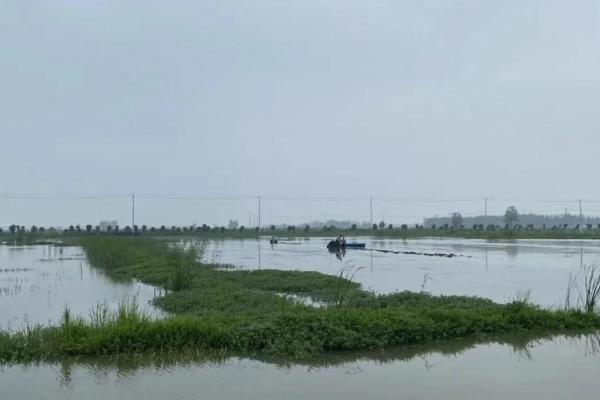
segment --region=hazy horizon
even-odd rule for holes
[[[230,218],[245,223],[257,215],[257,199],[203,200],[146,199],[141,194],[218,197],[257,196],[305,200],[264,200],[262,224],[303,222],[325,218],[369,221],[369,197],[376,197],[372,219],[395,223],[416,223],[426,217],[460,211],[465,215],[483,214],[483,197],[491,198],[488,211],[497,215],[514,203],[522,212],[579,213],[577,199],[584,199],[584,214],[600,215],[600,187],[595,185],[594,157],[600,142],[600,3],[593,1],[424,1],[414,2],[331,0],[225,2],[221,1],[5,1],[0,5],[0,135],[3,145],[0,157],[0,227],[12,224],[65,225],[116,219],[123,226],[131,222],[129,198],[67,199],[63,197],[137,193],[136,223],[150,225],[203,223],[225,225]],[[10,198],[6,195],[22,195],[36,199]]]

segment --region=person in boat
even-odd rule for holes
[[[278,242],[276,238],[273,236],[272,236],[270,240],[270,244],[276,244]]]

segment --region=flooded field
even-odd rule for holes
[[[242,358],[217,359],[139,358],[103,359],[99,358],[51,364],[0,367],[0,384],[3,398],[14,400],[95,399],[118,398],[153,400],[158,399],[304,399],[318,398],[337,399],[506,399],[548,399],[593,398],[600,388],[600,357],[597,353],[598,337],[585,336],[577,338],[560,337],[550,340],[528,342],[526,338],[509,340],[502,343],[478,344],[456,341],[425,346],[408,346],[400,350],[390,350],[376,354],[334,355],[325,360],[316,360],[312,363],[296,365]]]
[[[488,343],[457,340],[375,352],[331,354],[325,358],[297,364],[279,360],[238,357],[190,355],[178,356],[136,356],[80,358],[51,363],[21,364],[0,366],[1,399],[90,399],[121,398],[150,400],[200,398],[213,399],[300,399],[319,398],[342,399],[388,398],[419,399],[473,399],[590,398],[600,390],[600,338],[594,335],[545,339],[513,336]],[[546,306],[555,306],[563,301],[569,274],[577,273],[582,265],[595,263],[600,258],[600,241],[527,241],[490,243],[478,240],[423,239],[410,241],[351,238],[367,243],[367,250],[348,250],[344,257],[327,252],[325,238],[312,238],[293,244],[269,245],[267,241],[245,240],[213,241],[206,243],[204,260],[237,265],[249,269],[266,268],[313,270],[336,275],[343,266],[363,267],[355,276],[365,287],[378,292],[401,290],[426,290],[433,293],[478,295],[503,302],[531,289],[531,300]],[[4,246],[0,247],[0,328],[12,330],[36,323],[55,325],[67,305],[76,314],[86,316],[95,304],[104,303],[113,308],[123,299],[136,297],[149,314],[160,314],[147,303],[159,293],[150,286],[135,282],[117,282],[87,263],[79,247],[46,246]],[[395,254],[388,251],[401,252],[455,254],[451,258],[400,253]]]
[[[205,260],[253,269],[269,268],[310,271],[314,270],[329,274],[339,274],[340,268],[352,266],[358,270],[355,277],[366,289],[384,293],[400,290],[426,290],[434,294],[478,295],[500,302],[505,302],[529,292],[533,302],[549,307],[558,306],[564,301],[569,275],[578,273],[582,265],[597,263],[600,259],[600,241],[522,240],[511,242],[487,242],[483,240],[439,239],[422,239],[406,241],[395,239],[348,238],[367,243],[367,250],[348,250],[343,257],[326,251],[326,238],[299,239],[293,244],[270,245],[267,240],[223,240],[206,242]],[[0,329],[14,330],[28,325],[55,323],[67,305],[76,314],[85,316],[93,306],[103,302],[113,307],[120,301],[135,297],[148,313],[159,313],[147,303],[157,294],[153,287],[136,282],[116,282],[103,272],[88,265],[80,248],[47,245],[33,246],[14,246],[0,245]],[[419,255],[385,253],[377,250],[404,252],[455,254],[453,258]]]
[[[583,265],[597,263],[600,259],[600,241],[529,240],[487,242],[483,240],[441,239],[418,239],[404,241],[400,239],[375,239],[363,238],[347,238],[351,241],[367,242],[367,250],[348,250],[343,258],[328,252],[325,247],[328,239],[322,238],[301,239],[295,244],[280,243],[272,246],[265,240],[228,240],[207,242],[206,260],[236,265],[251,269],[264,268],[314,270],[329,274],[339,274],[340,269],[345,266],[360,268],[355,277],[367,289],[382,293],[404,290],[419,291],[424,289],[434,294],[474,295],[489,298],[498,302],[506,302],[530,292],[531,301],[546,306],[559,306],[564,300],[570,274],[577,274]],[[406,252],[455,254],[453,258],[419,255],[385,253],[376,250]]]
[[[14,246],[0,245],[0,330],[14,330],[37,324],[56,324],[67,306],[74,315],[87,317],[93,306],[103,303],[114,310],[118,303],[136,298],[139,305],[148,313],[158,315],[158,311],[150,306],[149,301],[155,296],[155,288],[138,282],[116,282],[108,277],[103,272],[88,265],[80,248],[48,245],[28,246]]]

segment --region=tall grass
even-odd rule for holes
[[[577,288],[577,280],[578,274],[574,275],[570,272],[568,281],[567,286],[564,309],[566,311],[578,308],[578,304],[574,304],[572,299],[574,292]]]
[[[100,328],[104,327],[108,325],[112,322],[112,315],[108,306],[106,303],[101,303],[92,308],[89,313],[89,318],[91,326],[96,328]]]
[[[584,266],[583,272],[584,276],[584,307],[587,312],[594,312],[600,298],[600,272],[597,265],[592,265]]]
[[[363,267],[357,267],[353,264],[347,262],[340,270],[338,275],[339,279],[336,283],[333,295],[332,301],[331,301],[334,306],[340,307],[346,302],[353,292],[353,288],[343,284],[346,282],[354,282],[357,273],[366,268]]]
[[[199,242],[189,242],[177,243],[169,247],[167,252],[170,263],[173,269],[170,279],[169,285],[169,289],[175,291],[180,291],[190,289],[192,286],[193,275],[192,270],[200,261],[204,253],[204,248]]]
[[[565,310],[576,310],[583,309],[585,312],[592,313],[596,311],[600,298],[600,267],[595,263],[590,265],[584,265],[576,275],[569,274],[569,277],[565,299]],[[572,302],[576,290],[579,290],[579,295],[576,303]]]

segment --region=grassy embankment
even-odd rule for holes
[[[68,356],[192,351],[224,351],[242,354],[267,354],[300,358],[331,351],[376,349],[449,338],[487,338],[506,333],[527,333],[544,334],[592,331],[600,328],[600,319],[596,314],[579,311],[546,311],[520,300],[503,306],[485,299],[453,296],[436,297],[423,293],[405,292],[387,295],[377,295],[361,290],[359,285],[347,279],[313,272],[264,270],[258,271],[222,270],[213,265],[198,264],[196,248],[169,247],[166,242],[146,238],[91,236],[78,239],[92,265],[103,269],[117,279],[136,279],[165,289],[167,294],[154,300],[157,306],[174,315],[160,320],[152,320],[142,315],[135,306],[124,306],[114,314],[101,307],[93,311],[87,320],[72,317],[67,310],[61,324],[55,327],[37,327],[16,334],[0,333],[0,362],[10,362],[55,359]],[[320,308],[307,306],[285,295],[305,296],[328,305]]]
[[[349,229],[304,230],[298,229],[293,231],[279,230],[262,230],[258,232],[253,230],[235,231],[211,231],[163,233],[157,232],[147,232],[142,235],[151,236],[190,236],[202,238],[256,238],[262,236],[273,236],[281,238],[327,237],[334,238],[339,234],[343,234],[347,237],[370,237],[404,239],[435,238],[453,238],[499,240],[534,239],[570,239],[575,240],[600,239],[600,229],[588,229],[577,230],[573,229],[545,229],[523,230],[506,229],[488,230],[458,229],[438,229],[420,228],[400,229],[396,228],[392,229],[385,228],[376,230],[362,229],[353,230]]]
[[[374,230],[366,229],[312,229],[307,231],[299,228],[292,231],[264,229],[258,232],[254,229],[236,230],[224,230],[216,229],[204,231],[200,230],[154,231],[138,232],[134,234],[123,231],[119,232],[101,233],[80,231],[70,232],[64,232],[24,233],[12,234],[5,232],[0,233],[0,241],[12,244],[22,245],[59,239],[64,240],[76,239],[80,237],[96,236],[137,237],[162,237],[166,238],[193,237],[205,239],[250,239],[267,236],[272,236],[289,239],[315,237],[329,237],[333,238],[339,234],[344,234],[347,238],[358,237],[369,237],[407,239],[414,239],[430,237],[441,238],[453,238],[499,240],[534,239],[568,239],[575,240],[600,239],[600,229],[541,229],[525,230],[505,229],[489,230],[412,228],[408,229],[388,228]]]

